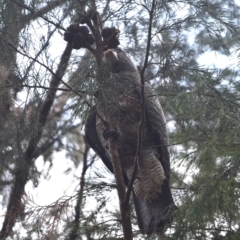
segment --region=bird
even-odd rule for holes
[[[127,186],[132,176],[139,135],[139,127],[141,116],[141,78],[139,72],[125,51],[118,47],[113,49],[108,49],[103,52],[103,64],[101,78],[98,84],[97,97],[97,103],[89,111],[85,126],[85,133],[88,144],[96,153],[111,172],[114,173],[111,155],[109,151],[108,140],[105,135],[109,131],[108,126],[109,121],[111,126],[117,134],[117,147],[120,160],[122,165],[124,181]],[[172,221],[177,208],[174,202],[169,185],[170,163],[170,159],[168,147],[169,144],[165,117],[158,98],[149,83],[145,82],[144,87],[145,98],[144,102],[145,108],[145,117],[143,131],[143,139],[141,153],[139,159],[138,170],[133,185],[132,191],[133,197],[139,229],[142,234],[151,234],[154,232],[163,232]]]

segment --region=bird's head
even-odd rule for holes
[[[125,52],[121,49],[119,48],[115,48],[113,49],[109,49],[103,52],[103,60],[104,64],[108,65],[111,72],[115,73],[119,73],[124,71],[127,72],[137,73],[137,70],[132,62]]]

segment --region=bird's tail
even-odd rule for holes
[[[143,200],[143,199],[136,196],[133,191],[134,201],[138,223],[140,230],[143,234],[150,234],[153,232],[157,231],[161,231],[166,225],[167,224],[171,223],[173,216],[174,212],[178,209],[177,208],[174,203],[171,192],[169,186],[169,184],[167,180],[165,180],[162,186],[162,190],[159,194],[157,199],[152,200],[151,202],[147,202]]]

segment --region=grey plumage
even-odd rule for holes
[[[111,126],[120,134],[117,142],[118,146],[119,155],[122,162],[124,178],[126,186],[132,174],[137,146],[139,126],[141,114],[140,106],[141,94],[141,85],[139,73],[127,56],[125,52],[118,48],[107,50],[104,54],[104,65],[102,75],[102,79],[99,84],[98,97],[98,103],[90,112],[86,122],[85,132],[89,144],[95,151],[103,161],[110,171],[114,172],[108,150],[108,143],[103,136],[107,126],[101,121],[111,121]],[[168,138],[166,128],[166,121],[159,101],[149,84],[145,83],[145,120],[143,134],[143,145],[139,162],[139,166],[137,175],[133,185],[133,195],[138,221],[139,227],[142,233],[150,234],[155,231],[160,231],[164,228],[165,224],[171,222],[173,212],[176,210],[169,186],[169,173],[170,169],[168,145]]]

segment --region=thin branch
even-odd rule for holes
[[[42,145],[41,147],[36,148],[35,152],[33,154],[33,158],[36,159],[43,154],[50,148],[51,148],[56,141],[60,140],[62,136],[69,131],[70,131],[79,127],[80,127],[81,124],[76,124],[78,125],[71,126],[70,128],[66,128],[66,127],[62,129],[61,130],[61,135],[56,137],[54,137],[48,140],[43,144]]]
[[[149,56],[151,43],[152,35],[152,24],[154,15],[155,5],[156,4],[155,1],[157,0],[153,0],[152,5],[151,11],[149,13],[150,17],[149,15],[149,20],[148,35],[146,51],[145,55],[145,59],[144,64],[140,72],[141,77],[141,81],[144,80],[144,74],[148,64],[148,60]]]
[[[117,145],[117,138],[113,136],[109,136],[108,140],[109,146],[109,151],[114,171],[114,174],[116,182],[118,195],[120,204],[120,208],[124,238],[125,240],[129,240],[133,239],[132,227],[131,222],[131,213],[129,203],[124,201],[126,197],[126,193],[124,181],[123,177],[123,173],[122,164],[119,155]],[[100,18],[93,19],[94,30],[94,34],[96,45],[96,54],[95,56],[98,68],[98,81],[101,82],[102,76],[102,70],[101,72],[102,65],[103,47],[103,43],[100,31],[101,27]],[[105,124],[108,125],[107,129],[112,130],[115,128],[111,124],[110,119],[106,119]],[[91,0],[91,9],[93,12],[97,12],[95,0]]]
[[[39,64],[44,67],[54,76],[65,86],[72,92],[81,97],[82,96],[78,93],[81,91],[77,91],[73,90],[74,89],[60,78],[59,77],[54,71],[53,73],[53,70],[43,63],[34,58],[30,56],[26,53],[24,53],[19,50],[14,46],[10,43],[6,41],[6,45],[7,43],[11,48],[12,46],[13,50],[19,53],[23,56],[28,57],[28,58],[33,60]],[[50,85],[49,89],[53,89],[51,90],[57,89],[57,88]],[[3,40],[5,40],[4,38]]]
[[[45,226],[46,226],[45,231],[40,234],[44,235],[40,238],[43,239],[52,239],[51,236],[56,231],[58,227],[60,222],[61,216],[62,215],[67,212],[67,211],[70,201],[77,197],[77,194],[71,196],[67,196],[61,197],[57,200],[49,205],[41,206],[35,203],[33,199],[29,198],[30,197],[25,194],[24,193],[22,200],[25,207],[24,219],[24,223],[32,226],[32,222],[35,222],[37,217],[37,221],[42,223],[41,224]]]
[[[105,17],[109,8],[109,5],[111,0],[107,0],[106,4],[102,12],[101,17],[101,21],[104,15]]]
[[[139,68],[140,72],[141,84],[141,104],[140,102],[141,108],[141,116],[138,133],[138,141],[136,153],[134,162],[134,166],[131,178],[129,182],[125,200],[126,204],[130,201],[130,196],[134,181],[136,177],[138,168],[141,163],[139,160],[141,157],[142,146],[143,140],[143,134],[145,119],[145,93],[144,89],[145,83],[144,74],[148,64],[149,53],[150,49],[151,41],[152,29],[152,25],[154,13],[155,5],[155,0],[153,0],[152,5],[151,11],[149,13],[149,23],[148,34],[147,45],[144,64],[141,70]]]
[[[94,32],[91,33],[95,35],[94,36],[96,44],[95,56],[97,64],[97,65],[100,69],[102,65],[103,47],[103,43],[100,30],[101,29],[101,25],[100,20],[98,17],[95,21],[93,21]],[[91,3],[91,9],[95,12],[97,13],[96,5],[95,0],[91,0],[90,5]]]
[[[67,88],[69,89],[65,88],[58,88],[60,87],[54,88],[45,86],[37,85],[32,85],[22,84],[24,85],[19,84],[15,85],[11,84],[12,85],[5,85],[1,87],[0,88],[1,89],[7,88],[20,87],[30,88],[31,90],[31,88],[35,89],[39,88],[40,89],[50,90],[51,89],[57,91],[69,92],[78,93],[78,95],[81,94],[91,94],[85,91],[77,90],[79,91],[72,91],[74,90]]]
[[[42,47],[36,55],[34,59],[32,59],[32,61],[28,67],[27,67],[22,81],[25,81],[26,77],[27,79],[28,74],[36,61],[36,60],[40,55],[43,51],[45,49],[49,46],[49,43],[51,38],[57,29],[57,27],[55,27],[54,30],[53,30],[49,33],[45,42]],[[64,14],[64,15],[59,22],[61,23],[65,18],[67,15],[68,14]]]
[[[55,23],[47,18],[47,17],[42,16],[46,13],[52,10],[58,6],[59,6],[64,3],[68,1],[66,0],[59,0],[48,3],[46,6],[41,9],[37,11],[35,11],[25,4],[22,4],[14,0],[9,0],[11,1],[25,9],[32,13],[31,14],[24,16],[22,16],[21,22],[23,22],[27,23],[31,20],[34,20],[38,18],[41,18],[55,26],[57,28],[59,28],[65,31],[66,31],[59,23]]]
[[[86,163],[88,162],[88,155],[90,147],[89,146],[87,143],[85,136],[84,137],[85,147],[83,155],[83,165],[82,172],[80,180],[80,189],[78,195],[77,201],[75,207],[75,217],[72,228],[71,232],[69,235],[69,240],[74,240],[78,239],[78,231],[80,223],[81,217],[81,209],[83,197],[83,193],[85,186],[85,176],[88,169],[92,164],[93,162],[92,160],[90,164]]]
[[[31,139],[28,149],[26,151],[26,155],[27,159],[31,159],[32,151],[33,147],[34,149],[41,136],[42,130],[46,122],[47,118],[47,116],[53,103],[57,90],[54,89],[58,88],[58,84],[59,85],[64,74],[67,68],[69,59],[72,51],[72,47],[71,44],[67,44],[67,45],[62,56],[56,72],[52,78],[48,92],[45,100],[42,105],[39,115],[38,124],[39,128],[35,138]]]
[[[21,200],[24,193],[25,186],[28,180],[29,176],[29,172],[34,160],[33,156],[37,145],[40,139],[42,134],[43,128],[47,120],[47,117],[51,108],[56,94],[56,90],[53,88],[57,88],[61,81],[60,80],[63,76],[66,70],[71,53],[72,49],[71,44],[68,44],[65,49],[57,69],[56,74],[53,75],[47,95],[42,105],[37,122],[38,128],[36,132],[29,141],[28,146],[22,157],[18,160],[18,164],[15,171],[15,182],[12,189],[10,196],[6,214],[0,234],[0,238],[5,238],[9,236],[15,223],[17,218],[20,213],[21,209]]]
[[[25,73],[23,77],[23,78],[22,82],[23,81],[27,78],[30,71],[36,61],[36,60],[41,54],[49,45],[50,40],[57,28],[56,28],[52,31],[51,31],[47,38],[46,42],[44,43],[42,47],[39,51],[26,69]]]

